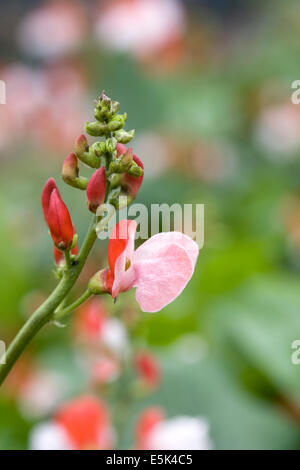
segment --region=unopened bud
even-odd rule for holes
[[[78,177],[79,172],[78,161],[77,157],[74,153],[70,153],[69,156],[65,158],[63,165],[62,172],[62,176],[64,180],[73,180]]]
[[[131,166],[128,172],[127,171],[128,175],[129,175],[137,178],[142,176],[144,173],[144,169],[137,165],[138,164],[134,161],[133,161]]]
[[[97,120],[101,122],[108,119],[112,118],[118,111],[121,104],[116,101],[111,100],[103,91],[97,101],[95,102],[96,106],[94,111],[94,115]]]
[[[106,123],[94,122],[87,122],[86,125],[86,131],[89,135],[94,136],[103,136],[109,133],[110,131],[110,129],[108,129],[108,125]]]
[[[48,217],[48,213],[51,195],[54,189],[56,189],[59,196],[60,196],[60,194],[55,182],[56,181],[52,178],[51,178],[46,181],[46,182],[43,188],[41,198],[42,207],[45,221],[47,222]]]
[[[122,189],[124,192],[126,194],[133,200],[136,196],[141,185],[143,181],[144,173],[144,169],[143,164],[139,158],[135,155],[133,155],[133,160],[136,165],[141,169],[137,170],[134,165],[134,167],[133,171],[136,172],[138,171],[142,173],[139,177],[139,175],[132,176],[130,173],[125,173],[122,178]]]
[[[117,173],[118,167],[118,161],[115,160],[111,162],[109,166],[109,175],[114,174],[112,173]]]
[[[132,131],[127,132],[122,129],[117,131],[114,134],[115,137],[119,143],[126,144],[128,143],[134,138],[135,130],[130,130]]]
[[[65,182],[66,183],[71,186],[80,189],[85,190],[89,181],[85,178],[77,176],[79,175],[78,160],[75,154],[71,153],[64,161],[62,171],[62,177]]]
[[[122,176],[123,175],[114,173],[111,177],[110,179],[110,183],[111,189],[114,189],[120,186],[121,185],[122,177]]]
[[[92,148],[94,147],[89,148],[86,137],[82,134],[75,142],[74,150],[77,157],[79,159],[84,163],[89,166],[93,168],[98,168],[100,164],[99,160],[95,154],[94,155]]]
[[[74,148],[76,154],[80,159],[80,155],[85,154],[83,153],[88,152],[89,148],[89,146],[85,135],[82,134],[76,139],[75,143]]]
[[[102,141],[101,142],[97,142],[92,145],[90,149],[90,154],[92,155],[96,155],[96,156],[99,160],[103,154],[104,155],[106,152],[106,143]]]
[[[69,249],[73,242],[74,230],[73,226],[69,212],[67,208],[56,189],[54,189],[51,194],[50,199],[48,212],[47,217],[47,221],[50,231],[51,236],[54,242],[58,249],[63,250]]]
[[[117,115],[112,118],[107,125],[108,128],[110,132],[114,132],[117,131],[123,127],[127,118],[127,114],[125,113],[122,115]]]
[[[117,142],[117,141],[113,136],[112,138],[108,138],[106,141],[106,148],[107,152],[112,153],[116,150]]]
[[[122,192],[121,188],[119,187],[112,191],[110,195],[109,202],[112,206],[114,206],[116,210],[121,210],[125,208],[132,202],[133,198]]]
[[[119,167],[119,172],[121,173],[125,173],[130,169],[133,162],[133,157],[132,148],[130,148],[121,156],[119,160],[120,160]]]
[[[116,173],[126,173],[130,168],[133,162],[133,158],[132,149],[129,149],[124,153],[116,160],[112,161],[109,167],[109,174]]]
[[[113,100],[111,103],[111,110],[113,115],[117,113],[118,112],[120,107],[120,103],[116,101]]]
[[[104,269],[102,270],[97,272],[90,280],[88,286],[89,291],[93,294],[95,295],[99,295],[107,293],[111,292],[110,291],[107,286],[107,277],[109,273],[109,269]]]
[[[87,195],[87,202],[89,210],[94,213],[96,212],[98,207],[103,203],[105,199],[106,187],[106,176],[105,167],[101,166],[92,176],[88,184],[86,193]]]
[[[122,143],[118,143],[117,146],[117,154],[118,158],[120,156],[127,151],[127,148]]]

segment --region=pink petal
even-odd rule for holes
[[[162,244],[167,244],[174,243],[179,245],[186,250],[192,262],[194,268],[195,266],[199,252],[199,248],[196,242],[194,241],[188,236],[180,232],[174,231],[172,232],[165,232],[159,233],[153,236],[142,245],[138,250],[149,248],[150,250],[154,249],[153,244],[157,244],[158,246],[162,246]]]
[[[190,279],[193,273],[194,267],[192,259],[187,250],[178,244],[174,243],[168,243],[164,241],[161,245],[150,239],[137,249],[133,259],[135,271],[136,279],[134,283],[136,287],[136,299],[140,306],[142,311],[149,312],[155,312],[160,310],[179,296]]]

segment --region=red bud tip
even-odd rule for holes
[[[55,182],[54,178],[49,178],[46,182],[42,191],[41,200],[42,208],[44,215],[45,221],[47,222],[48,213],[50,200],[51,195],[54,189],[56,189],[58,193],[59,197],[60,195],[58,189]]]
[[[126,146],[120,143],[118,143],[117,146],[117,155],[118,157],[125,153],[127,150]]]
[[[80,154],[81,154],[84,152],[88,151],[89,148],[88,143],[86,136],[82,134],[76,139],[74,149],[75,147],[75,153]]]
[[[106,174],[105,167],[101,166],[92,176],[88,184],[86,192],[87,196],[87,201],[88,207],[90,211],[95,213],[98,207],[103,203],[105,199],[106,185]]]
[[[78,164],[78,160],[75,154],[76,153],[72,153],[67,157],[65,159],[63,165],[62,172],[62,176],[64,180],[71,180],[71,181],[78,177],[79,171]]]
[[[126,191],[127,195],[134,199],[135,198],[142,183],[143,182],[144,174],[138,177],[135,177],[128,174],[124,174],[122,180],[122,188]],[[140,168],[144,169],[143,163],[141,161],[136,155],[133,155],[133,160]]]
[[[73,240],[74,230],[70,215],[68,210],[66,206],[62,200],[56,188],[51,193],[48,212],[47,221],[50,231],[52,238],[55,244],[60,250],[64,250],[68,248],[72,245]]]

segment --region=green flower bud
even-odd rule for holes
[[[120,107],[120,103],[116,101],[111,100],[105,93],[106,92],[102,92],[102,93],[96,102],[95,101],[96,106],[94,111],[94,115],[97,120],[101,122],[111,119],[118,111]]]
[[[113,114],[113,115],[117,113],[118,112],[120,107],[120,103],[116,101],[112,101],[111,106],[111,110]]]
[[[109,203],[114,206],[116,210],[120,210],[125,208],[126,207],[132,202],[133,198],[127,195],[123,192],[122,193],[121,188],[117,188],[111,192],[109,199]]]
[[[114,189],[120,186],[122,181],[122,176],[123,175],[114,173],[111,177],[110,180],[110,185],[112,189]]]
[[[108,171],[109,175],[110,175],[117,172],[118,168],[118,164],[117,160],[115,160],[111,162],[109,166],[109,173]]]
[[[119,160],[118,169],[120,173],[126,173],[131,167],[133,163],[133,159],[132,148],[130,148],[123,154],[121,156],[118,160]]]
[[[133,163],[133,158],[132,149],[130,148],[123,154],[117,159],[111,162],[109,168],[109,174],[116,173],[120,174],[125,173],[129,171]]]
[[[108,125],[106,123],[94,122],[87,122],[86,125],[86,131],[89,135],[94,136],[103,136],[109,133],[111,131],[108,129]]]
[[[113,136],[112,138],[108,138],[106,141],[106,148],[107,152],[112,153],[116,150],[117,145],[117,141]]]
[[[125,123],[127,118],[127,114],[125,113],[122,115],[117,115],[112,118],[107,125],[108,128],[110,132],[114,132],[117,131],[123,127]]]
[[[108,283],[106,282],[107,278],[108,271],[107,269],[103,269],[103,270],[97,272],[90,280],[88,286],[88,288],[91,293],[95,295],[99,295],[107,293],[109,293],[109,291],[106,285]]]
[[[117,131],[114,134],[115,137],[119,143],[126,144],[128,143],[134,138],[135,130],[130,130],[132,131],[127,132],[122,129]]]
[[[135,177],[139,177],[143,175],[144,171],[141,167],[136,164],[137,163],[133,161],[131,166],[128,172],[127,173],[131,176]]]
[[[97,157],[98,159],[106,153],[106,146],[105,142],[101,141],[103,142],[97,142],[92,145],[90,149],[90,154],[91,154]]]

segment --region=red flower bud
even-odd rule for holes
[[[69,212],[66,206],[62,200],[57,190],[58,189],[53,189],[52,193],[51,193],[47,217],[47,221],[50,231],[53,240],[55,244],[60,250],[64,250],[68,248],[72,245],[74,233],[74,229]]]
[[[148,352],[144,351],[138,353],[135,358],[135,366],[139,375],[141,379],[145,384],[147,386],[151,388],[156,388],[159,384],[161,380],[161,368],[159,363],[155,356]]]
[[[62,177],[64,181],[71,181],[78,177],[79,171],[78,164],[78,160],[75,154],[76,153],[72,153],[67,157],[66,157],[63,164],[62,173]]]
[[[117,146],[117,154],[118,158],[120,156],[127,151],[127,150],[126,146],[120,143],[118,143]]]
[[[89,147],[86,136],[82,134],[76,139],[74,149],[75,149],[75,153],[79,155],[79,156],[85,152],[89,151]]]
[[[54,179],[50,177],[46,182],[43,189],[41,197],[42,208],[43,210],[45,220],[47,223],[48,214],[50,199],[52,193],[54,189],[56,189],[58,193],[58,194],[60,198],[60,195]]]
[[[128,197],[132,200],[135,198],[141,185],[143,181],[144,173],[140,176],[136,177],[126,173],[122,178],[122,188],[125,192]],[[128,151],[124,144],[117,143],[117,156],[119,157]],[[143,164],[139,158],[133,153],[133,160],[143,171],[144,169]]]
[[[143,181],[144,176],[144,172],[142,175],[137,177],[129,175],[130,174],[125,173],[123,176],[122,181],[122,187],[126,192],[127,195],[133,200],[136,196],[141,185]],[[134,154],[133,155],[133,161],[143,170],[145,169],[144,168],[143,164],[139,158]]]
[[[105,167],[101,166],[92,176],[88,184],[86,192],[87,196],[87,201],[88,207],[90,211],[95,213],[98,207],[103,203],[105,199],[106,183],[106,176]]]

